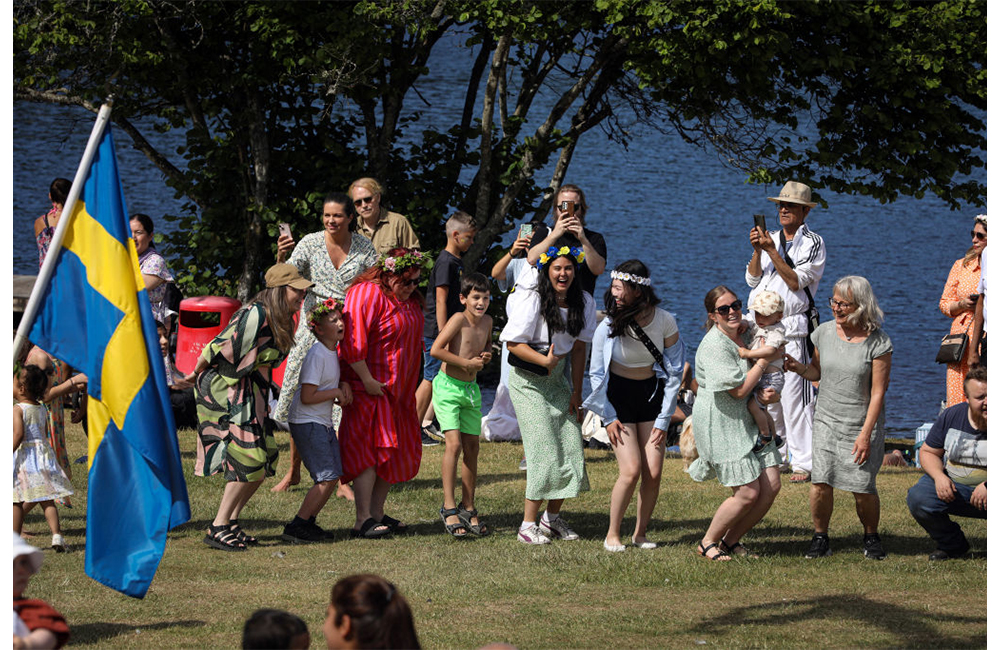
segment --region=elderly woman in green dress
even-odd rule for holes
[[[224,472],[226,482],[219,508],[204,540],[207,545],[223,551],[244,551],[258,540],[243,531],[238,522],[239,513],[267,476],[274,476],[278,453],[268,412],[271,371],[282,362],[292,347],[294,330],[294,316],[312,283],[301,276],[295,267],[287,264],[275,264],[265,274],[266,287],[234,315],[227,326],[205,347],[192,372],[176,383],[180,388],[194,387],[199,423],[195,475],[204,477]]]
[[[875,483],[884,455],[884,400],[891,368],[892,342],[881,328],[883,316],[868,280],[859,276],[846,276],[835,283],[830,303],[834,319],[821,324],[811,335],[816,351],[810,364],[806,365],[786,356],[785,367],[809,380],[820,382],[813,425],[813,464],[810,504],[815,533],[805,557],[812,559],[831,555],[828,533],[833,504],[833,488],[851,492],[864,532],[862,543],[865,558],[880,560],[886,557],[877,531],[880,517],[880,502]]]
[[[702,481],[717,477],[721,484],[732,489],[732,494],[718,508],[698,547],[698,552],[708,559],[724,561],[734,556],[753,555],[741,544],[741,539],[769,510],[780,489],[779,456],[773,440],[754,453],[758,430],[745,404],[770,362],[767,358],[754,360],[752,365],[740,357],[739,348],[749,346],[749,331],[742,324],[742,304],[733,292],[723,285],[709,291],[704,301],[708,317],[706,324],[707,332],[696,351],[695,374],[699,388],[693,411],[693,430],[699,456],[687,470],[693,479]],[[761,394],[765,401],[776,401],[778,397],[770,387]]]

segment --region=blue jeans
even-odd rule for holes
[[[987,519],[986,511],[975,508],[969,503],[974,487],[954,483],[956,497],[949,503],[943,502],[937,495],[934,480],[926,474],[907,492],[907,503],[911,514],[937,544],[937,548],[954,556],[963,555],[969,548],[969,544],[959,525],[950,519],[950,515],[982,519]]]

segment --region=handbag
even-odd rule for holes
[[[941,344],[935,360],[938,363],[952,364],[961,363],[965,356],[969,340],[968,334],[968,330],[972,323],[972,319],[964,332],[956,334],[948,334],[942,338]]]
[[[508,361],[511,366],[519,368],[540,376],[546,376],[550,374],[549,369],[543,366],[523,359],[512,352],[508,353]],[[527,343],[533,350],[547,357],[551,344],[551,335],[548,344],[539,344]]]

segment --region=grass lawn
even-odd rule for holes
[[[785,483],[773,509],[744,541],[764,558],[713,563],[700,558],[694,550],[716,507],[729,492],[717,483],[696,484],[683,473],[680,458],[667,458],[660,498],[648,536],[661,547],[610,555],[601,548],[617,466],[610,452],[586,451],[592,491],[566,502],[562,513],[583,539],[537,547],[522,546],[514,536],[522,514],[524,479],[518,468],[520,444],[482,443],[477,506],[496,530],[492,537],[462,540],[448,538],[439,519],[441,446],[425,449],[420,475],[390,492],[386,512],[410,524],[411,533],[389,540],[350,540],[346,531],[353,523],[353,505],[334,499],[319,516],[319,524],[340,533],[331,543],[293,546],[280,540],[283,525],[295,514],[309,481],[282,495],[269,492],[278,479],[269,479],[243,512],[244,527],[263,542],[244,553],[223,553],[201,543],[222,494],[222,478],[193,478],[195,432],[182,429],[180,439],[192,509],[192,522],[170,532],[164,559],[146,599],[137,601],[104,587],[84,575],[86,465],[73,465],[74,508],[61,510],[63,531],[73,551],[58,555],[47,548],[48,530],[39,512],[30,513],[24,529],[36,535],[30,542],[46,547],[44,568],[32,581],[27,595],[46,599],[69,619],[75,647],[155,648],[174,647],[239,647],[243,621],[258,607],[283,608],[303,617],[312,632],[312,648],[325,648],[321,627],[332,584],[345,574],[375,572],[393,581],[411,604],[422,644],[427,648],[474,648],[491,641],[505,641],[522,648],[772,647],[817,648],[985,647],[987,626],[986,521],[960,520],[974,551],[971,559],[932,564],[926,559],[934,545],[907,512],[904,493],[921,475],[920,469],[884,469],[878,478],[882,499],[881,535],[889,557],[880,563],[861,556],[861,531],[850,495],[837,492],[831,530],[832,557],[809,561],[802,557],[811,536],[807,486]],[[69,427],[71,459],[86,454],[83,431]],[[287,469],[287,434],[279,433],[281,473]],[[634,522],[634,505],[625,516],[624,536]]]

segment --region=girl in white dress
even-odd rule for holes
[[[40,503],[52,534],[52,546],[58,553],[66,549],[60,529],[58,513],[54,500],[72,495],[73,491],[70,483],[60,466],[46,436],[46,413],[39,400],[45,393],[48,383],[48,378],[42,369],[33,365],[26,365],[20,371],[13,384],[14,408],[13,503],[14,531],[20,534],[24,516],[24,505],[27,501]]]

